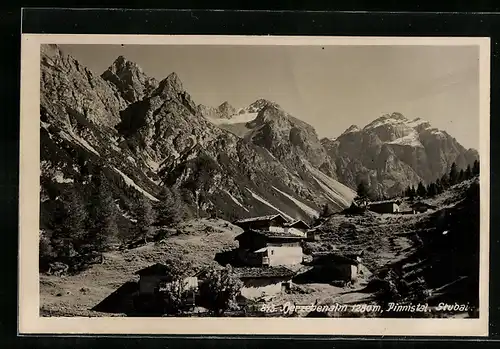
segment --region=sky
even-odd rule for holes
[[[71,55],[99,75],[108,68],[119,55],[137,63],[146,74],[161,80],[173,72],[177,73],[187,91],[197,104],[217,106],[226,101],[237,108],[245,107],[257,99],[264,98],[275,102],[292,115],[313,125],[320,137],[335,138],[351,125],[364,126],[385,113],[399,112],[411,119],[419,117],[430,122],[432,126],[446,131],[467,148],[479,148],[479,46],[385,46],[274,46],[144,45],[82,45],[60,45],[61,49]]]

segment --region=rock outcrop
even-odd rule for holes
[[[279,212],[291,218],[312,219],[326,202],[334,209],[340,210],[350,205],[354,192],[327,175],[321,168],[329,160],[319,142],[313,128],[279,110],[270,109],[262,110],[254,128],[248,130],[252,135],[248,138],[239,137],[208,120],[202,106],[196,104],[175,72],[158,82],[148,76],[134,63],[120,57],[101,75],[95,74],[55,46],[43,46],[41,60],[41,143],[43,212],[51,212],[59,190],[77,185],[82,192],[89,192],[93,167],[102,167],[113,188],[118,207],[124,217],[132,217],[137,195],[143,195],[155,202],[164,186],[174,189],[182,198],[193,214],[202,216],[213,215],[228,219]],[[243,115],[227,102],[214,109],[218,118],[229,121],[234,117]],[[269,103],[261,101],[251,108],[257,110],[257,105],[268,107]],[[274,140],[269,145],[261,139],[267,136]]]
[[[446,132],[432,127],[427,121],[419,119],[409,120],[399,112],[381,116],[361,129],[356,126],[351,126],[336,139],[322,139],[321,141],[328,154],[335,161],[338,179],[353,188],[363,179],[375,190],[376,194],[389,196],[398,195],[410,185],[416,186],[421,180],[425,185],[440,177],[448,171],[454,161],[458,168],[464,168],[478,158],[478,152],[472,149],[467,150]]]

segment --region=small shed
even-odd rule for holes
[[[422,213],[432,209],[435,209],[435,206],[433,206],[424,202],[416,202],[411,205],[412,210],[418,212]]]
[[[312,255],[312,261],[310,264],[314,267],[311,271],[319,281],[327,282],[338,281],[357,282],[358,274],[361,258],[359,254],[345,255],[334,253],[316,253]]]
[[[368,205],[368,209],[371,211],[383,214],[384,213],[398,213],[400,210],[399,206],[400,202],[397,200],[386,200],[382,201],[372,202]]]
[[[136,274],[140,276],[139,285],[139,294],[144,295],[153,295],[165,291],[169,284],[173,282],[177,278],[181,278],[183,283],[183,287],[185,291],[195,290],[198,286],[198,281],[197,274],[191,275],[189,271],[184,272],[178,276],[172,274],[172,270],[166,264],[157,263],[137,271]]]
[[[233,270],[244,285],[241,290],[241,294],[244,298],[253,299],[268,296],[276,295],[290,289],[293,277],[296,273],[290,269],[282,266],[275,267],[248,267],[234,268]]]

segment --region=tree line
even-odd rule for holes
[[[478,160],[475,160],[472,166],[469,164],[465,170],[463,169],[458,170],[456,163],[453,162],[449,172],[445,173],[443,176],[428,184],[427,186],[421,182],[415,187],[410,185],[402,194],[402,196],[412,199],[416,197],[432,197],[443,192],[445,190],[451,186],[472,178],[479,175],[480,166]]]
[[[103,168],[97,168],[90,177],[88,184],[76,183],[53,195],[50,204],[54,206],[48,222],[44,222],[44,229],[40,232],[39,251],[40,271],[47,271],[56,263],[67,266],[66,269],[74,272],[82,270],[89,265],[97,262],[102,261],[102,253],[128,241],[142,238],[146,240],[155,234],[155,226],[172,226],[180,222],[185,216],[187,211],[180,195],[177,191],[170,188],[164,187],[157,197],[159,201],[155,203],[134,189],[125,211],[131,212],[133,216],[131,222],[135,221],[129,234],[123,234],[122,224],[125,219],[121,212],[120,203],[121,199],[113,192],[113,184],[106,176]],[[123,182],[118,186],[127,186]]]

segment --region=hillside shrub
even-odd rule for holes
[[[208,270],[200,287],[200,297],[210,311],[216,316],[222,316],[226,311],[236,307],[236,297],[238,296],[243,285],[241,281],[234,273],[231,267],[229,266],[222,269],[212,269]]]

